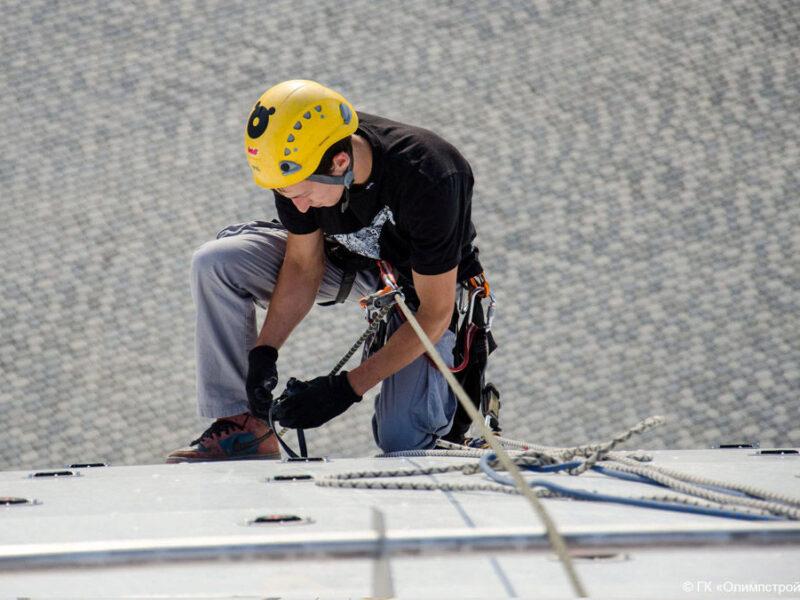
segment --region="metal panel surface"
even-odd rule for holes
[[[0,472],[0,495],[33,498],[38,504],[0,508],[0,591],[36,590],[39,596],[59,595],[55,581],[64,581],[79,596],[174,594],[304,596],[370,595],[374,560],[384,552],[397,597],[456,596],[530,597],[570,595],[564,575],[534,514],[523,498],[490,492],[335,489],[318,487],[309,481],[280,481],[280,475],[329,473],[473,463],[475,459],[441,457],[339,459],[318,463],[243,461],[232,463],[112,467],[75,470],[78,476],[38,479],[29,472]],[[577,570],[593,593],[617,596],[695,594],[749,593],[757,583],[770,596],[773,585],[791,583],[800,552],[800,524],[794,521],[753,522],[616,505],[545,498],[544,503],[575,556]],[[752,450],[654,451],[654,464],[800,497],[800,459],[792,456],[759,456]],[[648,494],[653,487],[589,473],[578,477],[551,474],[546,477],[573,486],[632,496]],[[449,473],[422,477],[428,481],[455,482],[484,477]],[[257,516],[296,515],[300,521],[252,525]],[[385,538],[380,538],[371,518],[375,508],[386,518]]]

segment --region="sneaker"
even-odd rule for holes
[[[197,439],[192,442],[189,447],[173,451],[167,456],[166,463],[253,459],[281,459],[277,438],[269,427],[248,413],[218,419]]]

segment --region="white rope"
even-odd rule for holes
[[[422,471],[409,470],[404,473],[389,474],[383,471],[367,471],[325,476],[315,480],[317,486],[356,489],[379,490],[451,491],[458,492],[481,491],[499,492],[511,495],[520,495],[519,488],[493,483],[464,483],[403,481],[385,480],[384,477],[399,477],[415,475],[432,474]],[[701,508],[709,508],[745,516],[773,516],[773,512],[756,508],[736,507],[708,500],[700,500],[691,496],[673,494],[669,495],[641,496],[637,500],[663,502]],[[562,496],[558,492],[541,487],[534,486],[531,491],[539,498],[557,498]],[[445,472],[443,469],[436,472]],[[347,474],[346,478],[340,477]]]
[[[646,477],[677,491],[724,504],[734,504],[764,510],[772,514],[786,517],[795,520],[800,520],[800,509],[793,507],[800,505],[800,499],[778,495],[752,487],[747,487],[748,492],[738,488],[744,487],[704,478],[700,478],[672,471],[670,475],[657,467],[640,465],[627,461],[614,460],[619,464],[609,465],[614,469]],[[716,488],[737,491],[748,494],[748,496],[738,496],[724,493],[709,489],[703,486],[711,486]],[[770,496],[779,496],[778,501],[770,501]]]
[[[639,435],[650,429],[660,426],[665,422],[664,417],[656,415],[643,420],[627,430],[617,435],[607,442],[588,444],[572,447],[560,447],[544,446],[522,441],[499,438],[501,442],[511,447],[523,450],[523,455],[539,453],[547,454],[558,458],[558,462],[567,462],[574,457],[581,456],[590,458],[594,455],[605,455],[619,445],[635,435]],[[649,456],[640,458],[642,460],[650,460]]]
[[[605,443],[583,445],[570,448],[551,447],[511,441],[514,446],[529,448],[524,451],[510,451],[516,466],[544,466],[564,463],[578,456],[589,457],[580,466],[569,471],[574,476],[587,471],[589,463],[646,478],[681,494],[644,497],[638,499],[675,503],[751,516],[777,516],[800,521],[800,499],[750,486],[726,482],[679,472],[672,469],[642,463],[651,460],[651,456],[640,453],[623,453],[611,451],[619,444],[663,422],[659,416],[644,420]],[[373,470],[332,475],[320,480],[320,485],[345,487],[344,481],[349,480],[346,486],[370,489],[435,489],[455,491],[501,491],[505,493],[520,493],[520,489],[495,484],[459,483],[364,482],[355,480],[402,477],[459,471],[466,476],[480,472],[480,466],[473,462],[415,469]],[[480,458],[492,450],[471,448],[447,442],[447,449],[411,451],[388,453],[382,456],[436,456]],[[547,491],[541,488],[534,488],[536,497],[558,497],[558,493]],[[496,458],[490,464],[495,468],[501,465]],[[725,491],[737,492],[746,496],[732,495]]]
[[[712,502],[727,506],[743,506],[774,515],[800,521],[800,510],[783,504],[755,498],[733,495],[705,488],[701,486],[684,482],[641,467],[627,467],[623,465],[614,465],[615,469],[632,473],[644,475],[673,490]]]
[[[315,480],[317,485],[324,487],[371,489],[435,490],[446,491],[490,491],[516,495],[520,492],[514,487],[491,483],[462,483],[390,481],[378,479],[369,481],[359,480],[339,480],[328,476]],[[544,495],[549,494],[547,490],[541,489],[533,493]]]
[[[428,354],[447,381],[459,401],[484,439],[494,451],[495,455],[511,476],[520,492],[525,496],[544,525],[550,542],[561,561],[575,593],[580,597],[586,597],[587,595],[575,570],[565,542],[555,525],[536,495],[525,481],[519,469],[513,462],[492,431],[485,424],[481,416],[466,393],[457,381],[429,338],[402,297],[399,294],[396,298],[396,303],[423,344]]]
[[[753,516],[758,517],[773,516],[773,513],[765,510],[750,509],[739,507],[733,507],[727,504],[719,503],[707,500],[699,500],[695,497],[682,495],[668,494],[667,495],[645,496],[638,498],[639,500],[650,501],[665,502],[684,505],[702,509],[707,508],[722,511],[726,511],[730,513],[745,516]]]
[[[641,476],[684,494],[707,501],[710,508],[725,507],[730,510],[731,505],[749,507],[760,513],[800,520],[800,499],[750,486],[739,485],[691,475],[652,465],[644,465],[636,462],[648,457],[637,455],[631,457],[610,451],[619,444],[664,422],[663,417],[656,416],[646,419],[606,443],[585,445],[572,448],[552,448],[519,442],[514,445],[529,448],[516,457],[515,461],[522,466],[539,466],[564,463],[578,456],[588,457],[579,466],[568,471],[572,475],[578,475],[590,469],[600,461],[611,463],[604,465],[619,471]],[[751,497],[732,495],[721,490],[739,492]],[[497,466],[498,461],[493,461],[492,465]]]
[[[458,446],[457,448],[451,449],[412,450],[383,453],[375,456],[379,458],[419,457],[433,457],[438,456],[479,458],[488,453],[493,452],[489,449],[476,449],[463,446]]]

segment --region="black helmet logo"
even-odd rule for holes
[[[274,114],[276,109],[273,106],[268,109],[260,105],[260,100],[255,106],[248,122],[247,131],[249,137],[254,139],[257,138],[263,134],[267,127],[270,115]]]

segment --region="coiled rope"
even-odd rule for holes
[[[630,498],[585,492],[557,485],[551,481],[537,480],[527,482],[537,497],[566,497],[582,500],[610,502],[739,519],[783,519],[800,520],[800,499],[752,486],[726,482],[679,472],[675,470],[648,464],[652,457],[640,452],[623,454],[611,450],[632,437],[664,422],[662,417],[650,417],[604,443],[583,445],[569,448],[549,447],[499,438],[502,444],[511,448],[524,447],[528,450],[507,450],[517,467],[541,473],[563,471],[576,477],[590,469],[605,475],[666,488],[678,493]],[[437,456],[480,458],[480,463],[465,463],[415,469],[364,471],[329,475],[319,480],[318,485],[372,489],[436,489],[454,491],[498,491],[506,493],[520,493],[511,480],[498,475],[495,470],[502,465],[489,449],[476,449],[445,442],[446,449],[397,452],[380,455],[386,457]],[[495,480],[496,484],[474,483],[442,483],[390,482],[381,479],[435,474],[458,471],[467,476],[483,471]],[[576,462],[575,457],[586,457]]]

